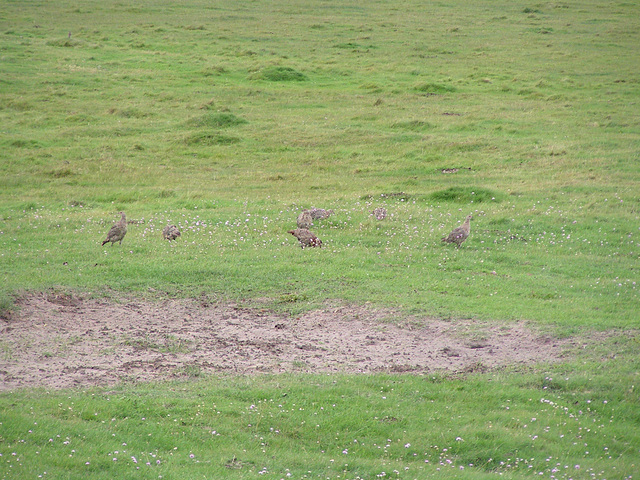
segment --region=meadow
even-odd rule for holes
[[[0,0],[0,317],[13,329],[19,296],[51,289],[116,300],[125,293],[144,299],[205,297],[296,316],[332,301],[388,307],[403,315],[502,322],[527,321],[558,336],[609,331],[613,340],[587,351],[569,353],[567,363],[457,376],[320,376],[228,377],[82,391],[21,391],[0,395],[0,478],[160,477],[167,478],[420,478],[431,476],[470,478],[630,478],[640,470],[638,376],[640,216],[640,55],[640,6],[632,2],[477,2],[233,1],[52,2]],[[291,234],[298,213],[311,206],[334,209],[335,215],[312,226],[325,245],[320,249],[300,249]],[[131,222],[122,245],[99,246],[121,210]],[[470,238],[458,249],[439,240],[473,213]],[[182,237],[170,245],[159,233],[168,222],[180,226]],[[369,212],[384,205],[390,216],[379,222]]]

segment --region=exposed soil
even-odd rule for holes
[[[211,305],[195,300],[169,300],[154,302],[127,299],[117,302],[100,299],[84,299],[69,295],[49,292],[29,295],[19,300],[19,310],[8,320],[0,320],[0,392],[27,387],[55,388],[101,386],[126,381],[149,381],[217,373],[246,374],[292,372],[404,372],[431,373],[441,371],[480,371],[508,365],[560,360],[568,348],[585,342],[576,338],[559,340],[536,332],[523,323],[501,324],[466,321],[450,322],[428,318],[397,319],[391,311],[349,306],[331,306],[293,318],[262,311],[244,309],[231,304]]]

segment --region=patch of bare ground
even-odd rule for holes
[[[72,295],[49,292],[28,295],[19,300],[20,307],[10,320],[0,320],[0,392],[26,387],[54,388],[104,386],[125,382],[153,381],[214,373],[244,374],[294,372],[342,372],[346,373],[397,372],[433,373],[439,371],[469,372],[486,370],[508,365],[558,361],[568,348],[584,341],[575,338],[558,339],[540,334],[524,323],[502,324],[466,320],[450,322],[428,318],[411,318],[396,322],[392,311],[350,306],[331,306],[293,318],[262,311],[245,309],[232,304],[204,304],[195,300],[167,300],[155,302],[128,299],[117,302],[100,299],[83,299]]]

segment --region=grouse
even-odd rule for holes
[[[457,249],[467,239],[470,233],[470,220],[472,219],[472,215],[466,216],[466,218],[462,226],[455,228],[449,235],[442,238],[442,241],[448,243],[456,243]]]
[[[382,220],[387,217],[387,212],[386,208],[382,207],[376,207],[372,212],[372,213],[376,218],[378,220]]]
[[[301,228],[297,229],[293,230],[287,232],[296,237],[301,244],[301,248],[310,247],[322,247],[322,241],[314,234],[307,229]]]
[[[308,229],[313,223],[313,219],[309,210],[305,210],[298,216],[297,220],[297,224],[298,228],[303,229]]]
[[[124,212],[119,212],[121,215],[121,219],[114,224],[111,228],[107,234],[107,238],[102,242],[102,246],[111,241],[111,247],[116,242],[122,243],[122,241],[127,232],[127,226],[126,217]]]
[[[163,229],[162,234],[164,238],[170,241],[174,240],[181,235],[181,233],[178,228],[174,225],[168,225]]]
[[[317,219],[320,220],[325,219],[335,213],[332,209],[327,210],[320,208],[316,208],[314,207],[309,211],[313,220]]]

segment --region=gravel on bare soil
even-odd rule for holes
[[[56,388],[106,386],[122,382],[154,381],[218,373],[245,374],[293,372],[341,372],[345,373],[404,372],[423,374],[445,371],[454,372],[483,371],[504,366],[560,360],[567,349],[581,343],[577,338],[559,339],[538,333],[525,323],[493,323],[468,320],[445,321],[431,318],[400,318],[391,311],[367,306],[330,305],[294,318],[261,310],[243,308],[233,304],[204,304],[197,300],[166,300],[153,302],[130,298],[117,301],[45,292],[23,296],[19,301],[19,309],[7,320],[0,319],[0,392],[26,387]]]

